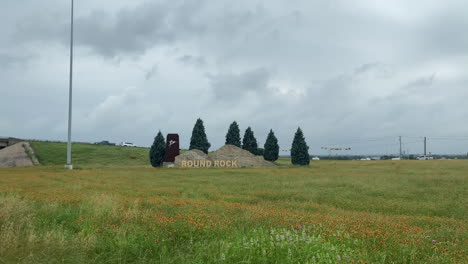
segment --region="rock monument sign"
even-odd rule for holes
[[[164,159],[164,162],[168,162],[173,163],[175,160],[176,156],[180,155],[179,154],[180,149],[179,148],[179,135],[177,134],[168,134],[167,136],[166,143],[166,147]]]
[[[209,167],[232,168],[255,167],[277,167],[274,163],[267,161],[261,156],[256,156],[249,152],[233,145],[225,145],[218,150],[207,155],[203,152],[199,150],[190,150],[176,157],[175,158],[175,167],[186,168],[205,168]]]

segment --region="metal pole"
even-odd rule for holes
[[[399,138],[400,149],[399,153],[400,152],[399,156],[401,159],[402,155],[402,139],[401,141],[402,137],[400,135]]]
[[[71,158],[71,135],[72,113],[72,94],[73,72],[73,39],[74,33],[73,35],[74,25],[73,26],[74,18],[74,0],[71,0],[71,24],[70,45],[70,63],[69,84],[69,103],[68,124],[68,134],[67,155],[67,163],[65,166],[66,169],[68,169],[72,170],[73,168]]]
[[[426,156],[426,149],[427,139],[428,138],[424,137],[424,156]]]

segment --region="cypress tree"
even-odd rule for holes
[[[309,147],[307,145],[302,131],[299,127],[296,133],[295,134],[291,150],[291,158],[292,164],[297,165],[302,165],[302,166],[311,164],[310,163],[310,157],[308,151]]]
[[[263,148],[258,148],[257,151],[257,155],[260,156],[264,156],[264,152],[266,150]]]
[[[155,138],[153,143],[150,149],[149,156],[150,162],[153,167],[160,167],[162,164],[164,160],[165,151],[166,145],[164,137],[161,132],[160,130]]]
[[[226,140],[225,144],[228,144],[233,145],[238,147],[242,147],[241,146],[240,129],[236,121],[234,121],[230,126],[226,135]]]
[[[243,143],[242,147],[243,149],[248,151],[255,155],[257,155],[258,147],[257,141],[255,137],[253,132],[250,127],[248,127],[245,132],[244,135],[242,143]]]
[[[264,153],[263,155],[265,160],[271,161],[275,161],[278,159],[279,155],[279,148],[278,141],[272,130],[270,130],[265,143],[264,146]]]
[[[208,149],[210,148],[211,144],[208,142],[204,127],[203,122],[200,118],[198,118],[194,126],[190,142],[190,145],[189,150],[196,149],[203,151],[204,153],[208,153]]]

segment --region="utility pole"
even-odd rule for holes
[[[424,137],[424,156],[426,156],[426,149],[427,139],[428,138]]]
[[[403,137],[399,136],[399,141],[400,149],[399,154],[400,152],[399,157],[402,158],[402,138]]]
[[[71,0],[71,23],[70,44],[70,62],[69,83],[69,103],[68,124],[68,133],[67,154],[67,163],[65,166],[66,169],[68,169],[72,170],[73,168],[71,158],[71,136],[72,114],[72,94],[73,72],[73,39],[74,33],[73,35],[74,26],[73,28],[74,16],[74,0]]]

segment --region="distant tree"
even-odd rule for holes
[[[258,146],[257,141],[255,137],[253,132],[250,127],[248,127],[245,132],[244,135],[242,142],[242,147],[243,149],[248,151],[255,155],[257,155],[258,150]]]
[[[241,147],[240,129],[236,121],[234,121],[230,126],[226,135],[226,144],[235,145],[233,146]]]
[[[305,166],[310,164],[310,157],[308,151],[309,147],[307,145],[302,131],[299,127],[296,133],[295,134],[291,150],[291,158],[292,164]]]
[[[278,159],[279,155],[279,148],[278,141],[272,130],[270,130],[265,143],[264,146],[264,152],[263,157],[264,155],[265,160],[271,161],[275,161]]]
[[[203,122],[200,118],[198,118],[192,132],[191,140],[190,141],[190,145],[189,150],[196,149],[203,151],[204,153],[208,153],[208,151],[211,145],[208,141],[207,138],[204,127]]]
[[[257,156],[264,156],[265,150],[264,148],[258,148],[257,151]]]
[[[150,162],[153,167],[159,167],[163,164],[165,152],[166,145],[164,137],[161,132],[160,130],[155,138],[153,143],[150,149],[149,156]]]

